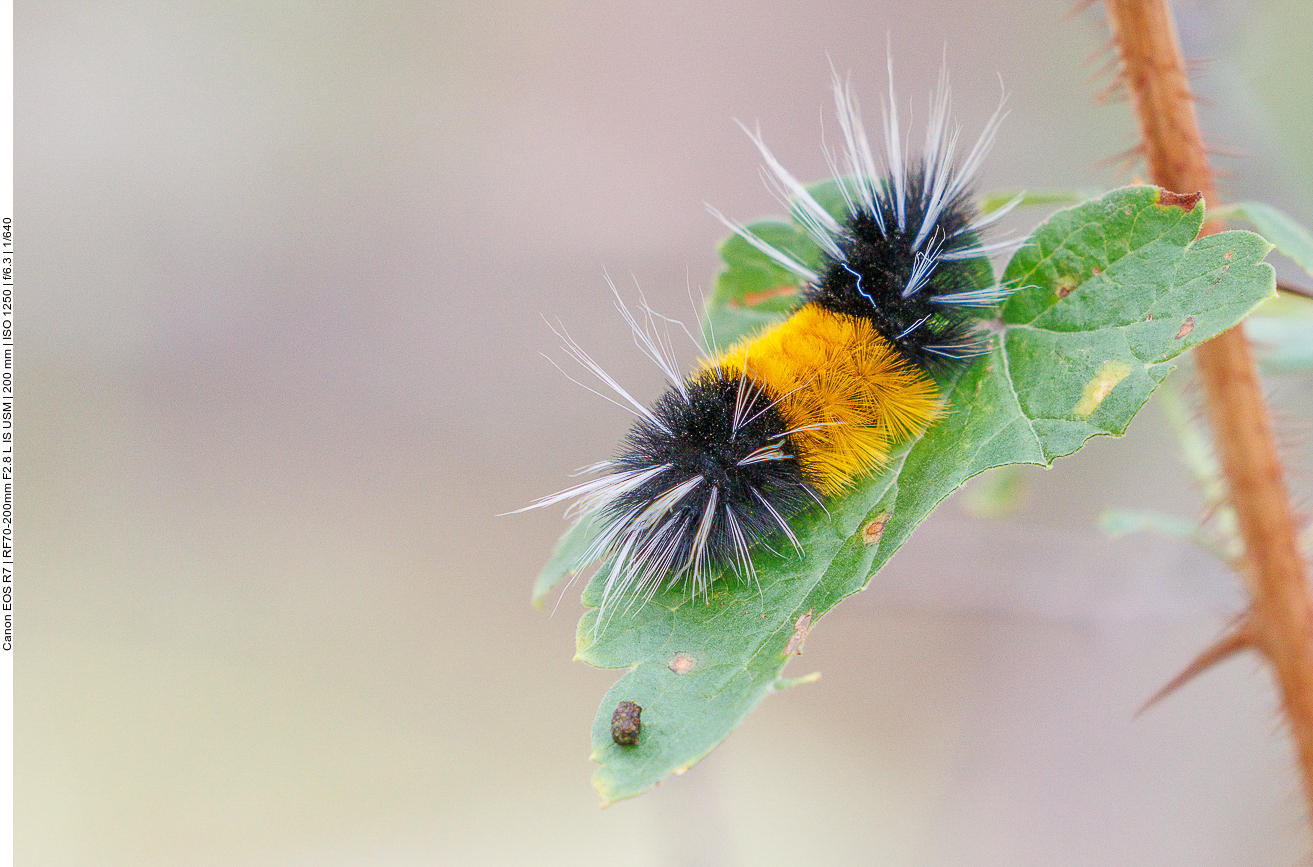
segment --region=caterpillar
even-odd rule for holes
[[[681,376],[669,341],[668,321],[641,304],[642,321],[615,295],[638,346],[664,373],[670,388],[649,407],[636,401],[560,329],[567,352],[619,397],[614,401],[638,416],[615,457],[587,468],[595,477],[532,503],[526,510],[571,501],[566,517],[590,518],[600,528],[579,561],[580,569],[599,560],[603,585],[600,619],[622,599],[647,600],[661,587],[685,583],[693,595],[708,596],[713,578],[725,569],[755,581],[751,550],[781,536],[801,555],[805,553],[789,521],[804,510],[850,489],[862,478],[886,465],[893,447],[922,432],[944,413],[939,380],[989,349],[979,324],[1007,294],[993,280],[987,257],[1015,242],[985,243],[981,233],[1020,202],[1019,197],[982,218],[974,206],[971,186],[1005,116],[1003,99],[964,158],[956,159],[960,129],[952,120],[946,66],[930,99],[924,146],[918,158],[906,153],[889,60],[889,97],[881,102],[885,151],[878,167],[851,85],[832,70],[836,116],[845,143],[840,160],[827,150],[826,158],[845,205],[838,219],[773,156],[759,132],[743,127],[763,159],[776,193],[821,251],[819,268],[810,267],[709,206],[709,211],[739,237],[797,278],[800,301],[786,320],[705,356],[689,376]]]

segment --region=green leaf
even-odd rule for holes
[[[1192,542],[1198,538],[1202,528],[1198,521],[1150,510],[1107,509],[1099,515],[1099,523],[1103,530],[1114,538],[1147,531],[1153,531]]]
[[[543,606],[543,600],[561,580],[576,574],[590,564],[582,562],[582,557],[595,537],[598,529],[589,516],[585,516],[573,524],[558,541],[548,562],[538,576],[533,587],[532,602],[540,610]]]
[[[1208,552],[1221,561],[1229,564],[1236,561],[1236,555],[1227,551],[1225,543],[1211,535],[1198,521],[1164,513],[1148,510],[1107,509],[1100,514],[1099,522],[1104,531],[1114,538],[1141,532],[1156,532],[1190,542]]]
[[[1246,334],[1253,344],[1261,369],[1264,373],[1279,374],[1305,373],[1313,369],[1313,316],[1295,317],[1269,317],[1256,315],[1245,323]]]
[[[732,235],[720,245],[719,253],[726,266],[718,278],[715,290],[707,301],[706,344],[710,346],[727,346],[786,316],[797,304],[796,296],[800,286],[799,278],[737,235]],[[819,248],[803,230],[789,223],[770,220],[756,222],[747,227],[751,232],[809,267],[819,267],[821,252]]]
[[[991,191],[980,196],[979,209],[982,214],[987,214],[1008,203],[1018,196],[1022,197],[1018,207],[1051,204],[1071,204],[1086,201],[1097,197],[1098,193],[1090,191],[1072,190],[1030,191],[1014,191]]]
[[[965,490],[962,500],[963,508],[970,514],[981,518],[1001,519],[1013,514],[1023,505],[1029,494],[1028,477],[1020,464],[1010,464],[989,471],[976,478]]]
[[[1226,218],[1237,217],[1247,221],[1282,254],[1293,261],[1309,274],[1313,276],[1313,237],[1309,230],[1275,207],[1259,202],[1239,202],[1215,209],[1209,214],[1210,218]]]
[[[1228,232],[1195,241],[1204,214],[1201,202],[1189,210],[1159,202],[1159,189],[1137,186],[1050,216],[1011,260],[1004,279],[1018,288],[1004,307],[993,351],[942,385],[950,412],[923,435],[897,449],[884,472],[791,523],[807,555],[776,554],[764,547],[755,553],[756,584],[721,576],[708,598],[692,599],[682,587],[661,591],[648,603],[611,611],[599,627],[596,608],[583,616],[578,627],[577,657],[594,666],[630,669],[605,696],[593,726],[594,785],[605,803],[644,792],[671,772],[681,772],[717,746],[766,695],[783,685],[782,671],[810,627],[841,599],[861,589],[932,508],[968,479],[990,468],[1017,463],[1046,465],[1098,434],[1120,434],[1170,368],[1170,358],[1233,325],[1275,291],[1273,271],[1260,261],[1271,247],[1252,232]],[[610,740],[610,717],[620,700],[642,706],[642,735],[635,746],[618,746]],[[743,298],[738,278],[763,265],[743,249],[722,247],[728,267],[717,287],[718,298]],[[598,606],[602,589],[597,578],[584,590],[584,604]],[[727,308],[712,303],[710,314],[721,317]]]

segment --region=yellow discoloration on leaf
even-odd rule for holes
[[[1072,411],[1078,418],[1087,419],[1095,412],[1115,387],[1131,373],[1130,365],[1121,361],[1110,361],[1104,363],[1095,376],[1084,386],[1081,397]]]

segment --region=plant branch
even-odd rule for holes
[[[1245,546],[1245,575],[1253,601],[1247,620],[1254,644],[1272,666],[1298,753],[1307,797],[1313,806],[1313,609],[1298,544],[1297,526],[1272,434],[1272,428],[1249,347],[1240,328],[1234,328],[1197,348],[1196,355],[1220,460]],[[1154,183],[1177,192],[1202,192],[1208,202],[1217,200],[1205,145],[1198,127],[1184,64],[1167,0],[1104,0],[1108,19],[1121,54],[1124,74],[1140,125],[1144,155]],[[1215,232],[1221,227],[1209,222],[1202,233]]]
[[[1277,286],[1278,290],[1284,292],[1311,300],[1313,300],[1313,289],[1311,289],[1278,280]]]

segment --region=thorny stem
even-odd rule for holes
[[[1306,795],[1313,807],[1313,607],[1298,546],[1297,527],[1272,434],[1272,429],[1249,347],[1240,328],[1234,328],[1197,347],[1196,356],[1219,456],[1245,547],[1244,571],[1253,601],[1246,625],[1254,647],[1266,657],[1273,669],[1298,753]],[[1124,75],[1140,125],[1145,157],[1153,182],[1170,190],[1187,193],[1201,191],[1208,202],[1216,201],[1216,191],[1198,125],[1168,0],[1104,0],[1108,19],[1121,54]],[[1203,228],[1205,235],[1221,227],[1210,223]]]

